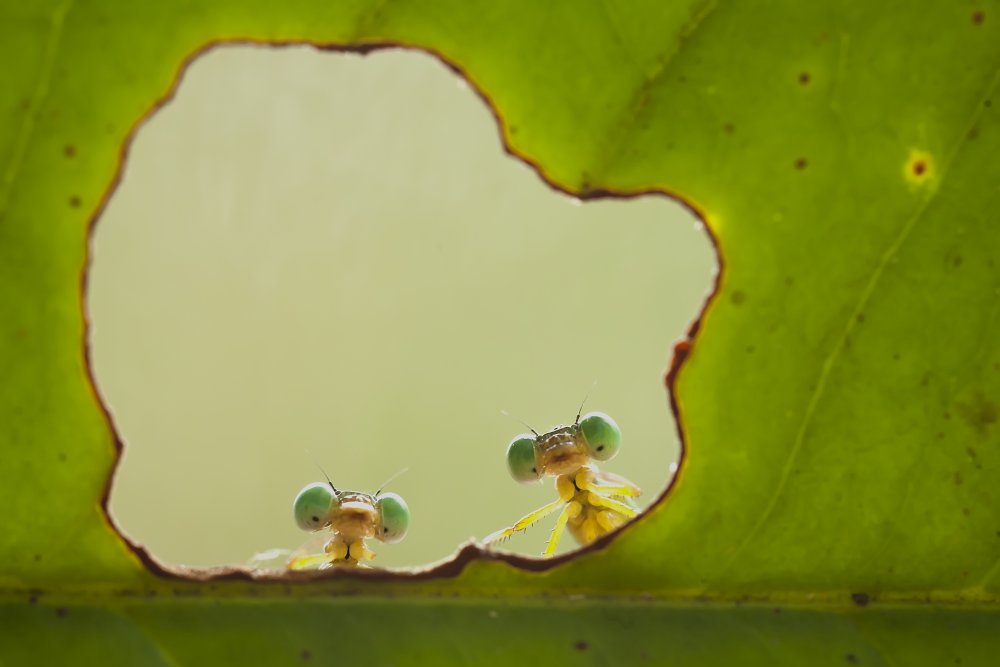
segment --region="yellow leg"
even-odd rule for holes
[[[340,540],[339,536],[335,536],[326,543],[323,554],[312,554],[295,556],[286,564],[289,570],[317,569],[325,569],[338,566],[356,566],[360,560],[371,560],[375,558],[375,554],[366,547],[363,541],[359,540],[349,545]]]
[[[618,486],[599,484],[589,484],[581,487],[581,489],[606,495],[629,497],[637,497],[641,495],[641,491],[637,487],[624,485]]]
[[[536,510],[523,517],[511,527],[497,531],[487,536],[483,541],[483,545],[489,545],[508,538],[515,533],[522,531],[529,527],[534,523],[562,508],[572,500],[576,492],[576,488],[573,483],[572,478],[568,476],[559,476],[556,481],[556,488],[559,494],[559,499]]]
[[[534,523],[562,508],[568,503],[561,498],[530,513],[522,518],[512,526],[495,532],[484,538],[483,545],[489,545],[508,538],[515,533],[524,530],[529,527]]]
[[[560,539],[569,520],[576,518],[582,510],[582,506],[577,501],[572,501],[565,506],[557,520],[544,551],[543,556],[550,556],[554,554]]]
[[[331,561],[341,561],[346,559],[348,555],[348,546],[338,539],[334,538],[329,541],[325,546],[325,550]]]
[[[636,509],[626,504],[616,500],[599,495],[596,493],[592,492],[588,494],[588,501],[593,505],[607,508],[616,512],[628,518],[634,518],[639,513]]]
[[[368,549],[362,540],[358,540],[351,544],[348,552],[351,559],[356,561],[367,560],[369,561],[375,559],[375,553]]]
[[[330,559],[329,554],[317,554],[297,556],[291,558],[287,564],[287,569],[292,570],[301,570],[317,568],[329,563]]]
[[[583,538],[583,544],[589,544],[596,540],[598,535],[598,526],[591,513],[586,519],[581,526],[581,530]]]
[[[576,476],[576,484],[580,489],[609,496],[637,497],[641,495],[641,488],[622,477],[608,473],[601,473],[585,468]]]
[[[599,525],[603,528],[605,533],[611,532],[612,531],[621,525],[620,516],[609,510],[604,510],[597,513],[596,518]]]

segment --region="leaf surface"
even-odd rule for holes
[[[37,661],[64,647],[44,639],[59,627],[81,656],[127,655],[152,664],[245,660],[302,661],[330,652],[377,662],[503,662],[515,657],[652,660],[669,655],[683,662],[823,664],[987,664],[996,651],[997,589],[1000,572],[998,275],[1000,8],[997,3],[908,5],[693,2],[580,3],[350,2],[132,4],[68,1],[0,6],[0,53],[5,61],[0,101],[0,435],[4,450],[5,530],[0,533],[2,616],[16,639],[0,649],[11,662]],[[682,199],[705,218],[719,249],[723,272],[673,386],[688,453],[668,497],[614,539],[573,558],[541,564],[464,551],[455,562],[419,576],[343,576],[289,585],[231,574],[194,582],[148,568],[109,526],[101,504],[117,456],[115,439],[87,372],[82,294],[89,227],[114,186],[126,143],[142,119],[173,90],[182,65],[210,44],[229,41],[303,43],[349,49],[392,44],[431,50],[463,72],[496,110],[507,146],[556,186],[584,197],[660,191]]]

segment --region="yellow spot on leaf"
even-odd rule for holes
[[[932,156],[926,151],[915,149],[911,149],[908,158],[903,166],[903,173],[904,177],[911,185],[918,186],[925,184],[934,177],[934,164]]]

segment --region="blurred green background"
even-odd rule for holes
[[[458,77],[431,56],[402,50],[361,56],[294,48],[224,47],[199,58],[186,73],[175,99],[148,120],[129,151],[123,179],[96,228],[88,297],[92,356],[99,388],[127,447],[110,497],[112,512],[125,532],[168,563],[195,565],[245,562],[256,552],[276,547],[294,548],[308,538],[293,525],[290,503],[302,485],[321,479],[313,458],[344,488],[370,492],[401,467],[410,469],[389,487],[407,499],[414,517],[408,537],[397,545],[374,544],[381,566],[417,565],[444,558],[468,537],[482,537],[556,497],[551,480],[527,488],[512,481],[505,468],[505,446],[524,427],[499,413],[504,408],[541,431],[569,420],[596,379],[587,408],[609,412],[625,435],[620,456],[602,467],[630,477],[644,489],[643,506],[653,500],[667,483],[679,449],[662,379],[675,340],[682,336],[705,300],[715,271],[711,246],[699,223],[681,206],[661,198],[580,203],[550,189],[526,166],[505,154],[490,110]],[[504,549],[538,555],[551,527],[552,518],[504,544]],[[567,535],[561,551],[575,546]]]

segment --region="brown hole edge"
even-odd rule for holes
[[[295,582],[334,578],[411,581],[455,578],[472,562],[480,560],[502,561],[524,571],[545,572],[591,552],[606,548],[617,536],[644,520],[649,510],[663,503],[677,485],[686,469],[687,445],[675,386],[683,366],[692,353],[702,319],[719,294],[725,267],[719,242],[702,209],[678,193],[661,188],[619,191],[586,185],[578,191],[560,183],[547,174],[541,162],[517,150],[509,139],[511,132],[499,110],[485,91],[462,67],[439,52],[425,46],[388,41],[355,44],[323,43],[304,40],[265,40],[246,38],[210,40],[184,58],[168,88],[132,125],[120,149],[116,172],[87,223],[86,254],[80,277],[80,302],[84,333],[82,343],[85,366],[90,387],[113,437],[115,456],[102,493],[101,506],[106,523],[152,574],[165,579],[184,581],[217,581],[221,580]],[[173,99],[188,68],[198,57],[220,46],[257,46],[277,48],[310,46],[318,50],[365,55],[377,51],[394,49],[418,51],[433,56],[469,84],[495,118],[504,152],[528,165],[554,191],[583,200],[639,198],[648,195],[659,195],[680,203],[701,221],[715,252],[717,267],[713,288],[684,338],[675,344],[670,365],[664,379],[680,442],[680,453],[676,471],[664,491],[637,517],[620,528],[588,545],[556,557],[544,558],[494,552],[473,541],[461,545],[450,558],[426,567],[394,570],[366,570],[337,568],[321,571],[260,572],[252,568],[236,565],[199,568],[169,565],[158,560],[142,546],[131,542],[117,525],[109,509],[110,494],[123,450],[123,444],[112,416],[100,393],[91,363],[89,339],[90,323],[87,314],[87,291],[94,230],[109,201],[121,182],[130,147],[140,129],[160,108]]]

